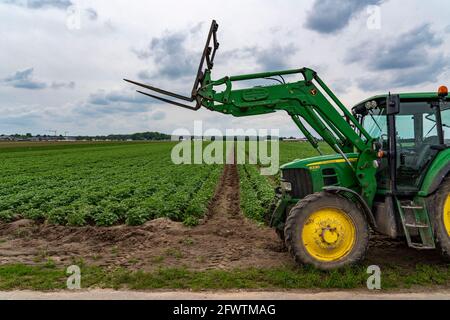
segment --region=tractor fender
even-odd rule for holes
[[[377,229],[377,225],[373,214],[366,202],[362,197],[361,195],[354,191],[350,189],[344,187],[332,186],[328,186],[323,188],[323,191],[343,196],[352,201],[357,200],[359,204],[363,211],[363,213],[369,223],[369,224],[373,229]]]
[[[430,195],[435,194],[441,184],[446,176],[450,173],[450,148],[446,148],[439,152],[432,162],[427,171],[422,181],[420,190],[418,194],[422,197],[426,197]]]
[[[432,182],[429,186],[426,193],[429,195],[435,193],[438,189],[441,184],[445,178],[450,172],[450,163],[449,163],[446,165],[441,169],[439,171],[436,175]]]

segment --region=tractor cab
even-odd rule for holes
[[[399,104],[396,110],[389,110],[387,104],[388,96],[377,96],[364,101],[352,109],[359,119],[363,127],[368,131],[370,135],[378,140],[381,150],[386,155],[381,160],[377,175],[378,187],[381,193],[395,189],[398,193],[413,194],[418,192],[429,168],[438,154],[450,145],[450,105],[447,97],[440,97],[434,93],[418,93],[414,94],[399,94]]]

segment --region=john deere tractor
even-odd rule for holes
[[[355,263],[364,258],[368,245],[371,231],[389,236],[394,239],[403,238],[409,246],[420,250],[438,248],[447,259],[450,255],[450,110],[447,87],[440,87],[437,93],[422,93],[388,94],[372,97],[358,104],[350,110],[344,105],[313,70],[307,68],[224,77],[217,80],[212,79],[211,72],[218,45],[216,33],[219,25],[213,20],[191,96],[184,96],[134,81],[127,81],[157,93],[138,92],[159,100],[192,110],[203,108],[238,117],[253,116],[285,111],[314,148],[320,151],[317,135],[334,150],[335,154],[294,161],[281,167],[281,184],[278,204],[272,215],[270,224],[284,241],[289,251],[298,263],[309,264],[321,269],[332,269]],[[258,80],[273,81],[267,85],[238,89],[232,88],[237,81]],[[289,82],[284,81],[287,75],[292,76],[299,75],[300,79]],[[164,98],[161,94],[179,100],[175,101]]]

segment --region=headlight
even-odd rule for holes
[[[371,107],[372,109],[376,109],[378,106],[377,102],[375,100],[371,102]]]
[[[367,110],[372,110],[377,108],[378,106],[377,102],[374,99],[373,101],[369,101],[365,103],[365,106]]]
[[[292,191],[292,185],[291,183],[286,181],[282,181],[281,184],[282,191],[283,190],[288,192]]]

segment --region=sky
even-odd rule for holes
[[[424,1],[416,0],[230,0],[226,1],[204,0],[178,1],[126,0],[0,0],[0,134],[28,133],[37,134],[50,134],[50,130],[69,135],[92,135],[158,131],[171,134],[175,129],[186,128],[192,132],[195,120],[203,120],[203,128],[232,129],[279,129],[282,136],[302,136],[289,117],[283,112],[262,116],[235,118],[204,109],[195,112],[163,104],[135,92],[136,88],[121,79],[128,78],[189,95],[211,20],[216,19],[219,24],[218,36],[220,44],[213,72],[213,78],[240,74],[306,67],[313,68],[348,108],[371,95],[393,92],[435,91],[442,84],[449,84],[450,38],[450,2],[439,0]]]

